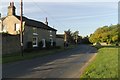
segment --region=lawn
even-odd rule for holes
[[[120,49],[120,48],[114,47],[104,47],[99,49],[96,57],[92,62],[92,63],[89,64],[89,65],[85,70],[83,74],[83,76],[82,74],[80,78],[82,79],[85,78],[118,78],[118,49]]]
[[[2,64],[7,63],[19,61],[31,59],[39,57],[43,57],[44,56],[56,54],[56,53],[61,52],[66,50],[71,49],[75,47],[76,46],[72,45],[67,48],[62,48],[64,47],[59,48],[49,49],[45,49],[37,51],[33,51],[28,53],[29,52],[24,52],[24,56],[20,56],[22,55],[20,53],[8,54],[2,56]]]

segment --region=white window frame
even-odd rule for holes
[[[47,40],[43,39],[42,40],[43,46],[41,47],[45,48],[46,46],[46,42],[45,41]]]
[[[33,36],[33,40],[32,44],[33,42],[33,47],[38,47],[38,37],[37,36]],[[34,40],[35,38],[35,42]],[[34,45],[34,43],[35,43],[35,44]]]
[[[16,24],[16,22],[14,28],[15,31],[19,31],[20,29],[20,24]]]
[[[37,33],[33,33],[33,38],[35,38],[36,41],[35,41],[35,44],[33,44],[33,47],[38,47],[38,34]],[[33,39],[34,40],[34,39]],[[33,42],[32,42],[33,43]]]
[[[52,47],[53,45],[53,38],[50,38],[50,41]]]

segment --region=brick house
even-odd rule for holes
[[[33,20],[23,16],[23,22],[24,26],[23,35],[23,40],[24,46],[23,44],[24,49],[27,48],[27,44],[28,42],[32,42],[33,43],[32,46],[34,47],[38,47],[38,43],[41,42],[43,43],[43,46],[41,47],[46,47],[46,43],[44,42],[48,41],[51,42],[51,46],[53,46],[53,42],[56,42],[56,32],[57,30],[48,26],[47,18],[46,17],[46,22],[44,23],[39,21]],[[2,18],[0,22],[0,32],[3,33],[8,33],[8,34],[13,36],[21,34],[20,33],[21,28],[20,25],[20,16],[17,16],[15,10],[16,9],[13,2],[8,6],[8,11],[7,16]],[[3,45],[4,45],[8,43],[3,43]],[[19,40],[18,42],[20,42]]]

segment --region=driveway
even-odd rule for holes
[[[56,54],[43,57],[30,60],[21,61],[13,63],[4,64],[3,67],[3,78],[80,78],[80,75],[81,69],[85,64],[87,62],[94,56],[97,51],[97,49],[93,47],[86,45],[79,45],[79,46],[73,49],[62,52]]]

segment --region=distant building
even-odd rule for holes
[[[48,26],[48,22],[46,17],[46,22],[44,23],[39,21],[33,20],[23,16],[23,25],[24,23],[23,32],[23,37],[24,49],[27,48],[27,44],[28,42],[32,42],[32,46],[34,47],[38,47],[39,42],[41,42],[42,40],[43,46],[44,47],[46,47],[46,41],[52,42],[51,43],[51,47],[53,44],[53,42],[56,42],[56,32],[57,30]],[[20,16],[17,16],[15,10],[16,12],[15,8],[16,9],[14,5],[14,2],[10,2],[10,5],[8,7],[8,11],[7,16],[0,19],[0,33],[8,33],[8,34],[13,36],[21,34],[20,33],[21,28],[20,25]],[[7,44],[9,45],[9,42],[8,44],[7,41],[6,42],[6,43],[2,43],[4,44],[2,45],[7,45]],[[18,40],[20,39],[18,38],[15,39],[19,41],[16,41],[17,43],[21,41]],[[12,48],[12,43],[11,46]],[[5,41],[2,41],[4,42],[5,42]],[[18,48],[17,46],[16,48]],[[14,49],[13,50],[14,52]]]
[[[64,34],[57,34],[56,37],[56,45],[59,46],[64,46]]]

